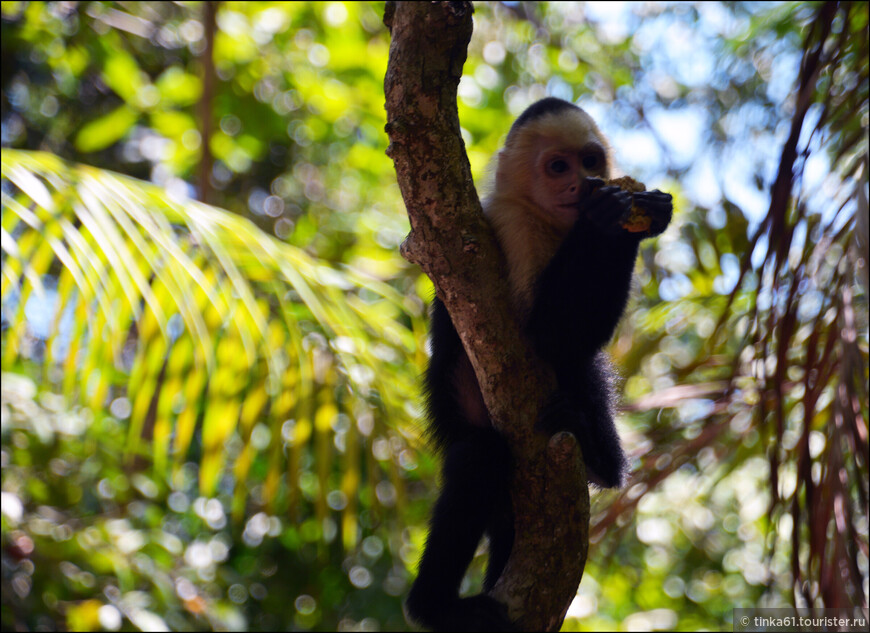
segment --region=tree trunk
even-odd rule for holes
[[[549,439],[533,431],[541,406],[555,390],[555,376],[537,357],[526,341],[511,310],[504,260],[492,231],[482,213],[461,138],[456,101],[456,92],[472,31],[472,5],[467,2],[387,2],[384,20],[392,35],[385,89],[390,144],[386,153],[394,160],[399,185],[409,214],[412,231],[402,246],[403,257],[419,265],[430,276],[454,323],[472,363],[494,425],[510,442],[516,465],[512,494],[516,538],[510,559],[491,596],[507,604],[511,616],[523,629],[558,631],[581,578],[588,546],[589,495],[577,441],[570,433],[560,433]]]

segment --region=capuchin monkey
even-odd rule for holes
[[[590,482],[601,487],[620,487],[628,467],[613,420],[613,388],[607,358],[601,350],[611,338],[625,308],[640,240],[662,232],[672,217],[671,195],[657,191],[632,193],[605,183],[613,168],[609,144],[590,116],[574,104],[548,97],[527,108],[514,123],[499,154],[493,192],[482,204],[507,261],[513,310],[538,355],[556,371],[558,389],[539,420],[538,428],[549,435],[566,430],[577,436]],[[471,364],[443,302],[434,299],[431,316],[431,358],[426,377],[430,437],[443,458],[441,492],[435,506],[417,578],[406,602],[412,620],[438,631],[486,631],[515,630],[504,605],[484,594],[460,599],[458,588],[483,534],[489,537],[489,559],[483,591],[492,590],[509,557],[514,538],[510,490],[512,459],[507,443],[492,425]],[[639,208],[646,222],[634,227]]]

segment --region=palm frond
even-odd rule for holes
[[[157,471],[192,457],[199,458],[201,491],[212,495],[231,458],[233,479],[243,483],[258,453],[268,462],[264,498],[272,503],[286,472],[291,473],[287,498],[296,499],[294,473],[305,449],[318,452],[319,507],[324,509],[334,451],[367,453],[342,461],[344,468],[358,470],[360,459],[373,459],[369,444],[374,437],[398,437],[393,423],[408,419],[403,404],[415,388],[415,376],[396,360],[415,354],[422,309],[390,286],[356,271],[331,269],[299,249],[275,239],[235,214],[175,195],[153,185],[92,167],[67,164],[52,154],[4,150],[2,158],[2,259],[3,371],[27,368],[40,372],[71,400],[129,419],[129,454],[151,454]],[[357,472],[341,475],[346,496],[353,498],[361,476]],[[244,503],[246,489],[237,485],[237,501]],[[239,449],[227,450],[236,435],[242,439]],[[378,465],[374,471],[392,472],[390,465]],[[282,456],[288,446],[289,466]]]

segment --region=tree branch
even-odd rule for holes
[[[529,630],[558,630],[581,578],[588,545],[589,500],[584,469],[575,437],[562,432],[549,439],[533,431],[541,406],[556,389],[553,372],[537,358],[522,334],[510,306],[504,260],[492,231],[482,214],[460,132],[455,96],[472,31],[470,2],[387,2],[384,20],[392,35],[385,89],[390,145],[386,153],[393,159],[412,229],[401,250],[405,259],[418,264],[430,276],[440,299],[445,303],[474,368],[493,423],[509,440],[517,467],[512,490],[516,536],[511,558],[491,595],[506,604],[512,617]]]

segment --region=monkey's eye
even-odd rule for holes
[[[583,157],[582,162],[583,167],[588,170],[600,169],[602,161],[599,155],[591,154]]]
[[[563,159],[555,159],[549,163],[548,168],[551,173],[556,174],[563,174],[569,171],[570,167],[569,163]]]

